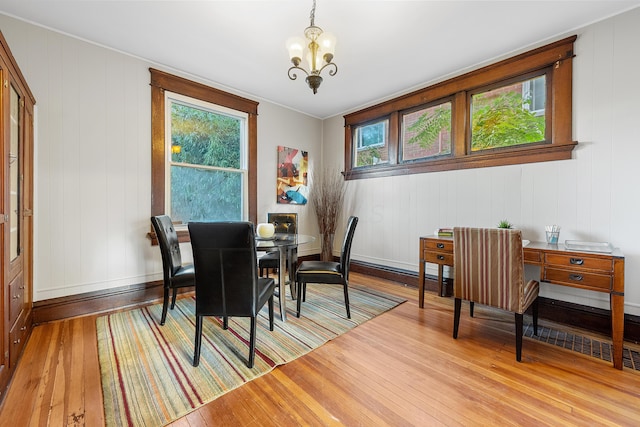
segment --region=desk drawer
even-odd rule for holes
[[[571,255],[555,254],[545,253],[546,264],[551,265],[555,265],[581,269],[596,270],[609,273],[613,271],[613,260],[610,258],[599,258],[590,256],[576,255]]]
[[[443,240],[425,239],[423,243],[425,249],[435,250],[441,252],[449,252],[453,253],[453,240]]]
[[[539,251],[535,251],[527,250],[525,247],[524,252],[524,259],[525,263],[538,264],[540,264],[542,260],[541,259],[541,254]]]
[[[453,253],[434,252],[425,250],[424,253],[424,259],[426,262],[438,264],[443,265],[449,265],[449,266],[453,265]]]
[[[592,273],[587,273],[583,271],[571,271],[563,269],[558,269],[549,267],[545,267],[543,280],[546,281],[559,284],[565,284],[570,286],[599,291],[607,291],[611,290],[612,284],[612,279],[611,275]]]

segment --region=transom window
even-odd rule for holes
[[[451,102],[443,102],[432,106],[419,108],[402,114],[402,156],[401,160],[404,162],[441,156],[446,156],[451,154]]]
[[[577,142],[572,140],[572,69],[573,47],[576,35],[539,48],[345,116],[345,179],[352,179],[535,162],[570,159]],[[365,132],[384,121],[387,132],[385,144],[375,145],[375,154],[365,159],[363,150],[374,151],[366,145]]]
[[[374,165],[379,163],[388,161],[388,150],[387,146],[388,134],[388,120],[384,119],[373,123],[364,124],[355,128],[354,133],[354,138],[356,142],[354,155],[355,163],[359,166]]]
[[[546,129],[545,104],[545,75],[530,79],[521,80],[471,94],[471,151],[478,151],[547,141]]]

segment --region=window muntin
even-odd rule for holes
[[[545,81],[546,75],[536,77],[521,80],[471,94],[470,98],[471,132],[471,148],[472,152],[546,141],[545,95],[546,91]]]
[[[387,118],[373,123],[368,123],[355,127],[354,132],[353,139],[356,143],[354,144],[353,163],[353,167],[358,167],[376,165],[382,163],[388,163],[388,149],[389,123]]]
[[[451,153],[451,112],[452,110],[451,101],[445,102],[411,111],[402,114],[402,133],[401,137],[402,145],[402,150],[401,154],[403,162],[450,155]]]
[[[247,218],[246,200],[247,178],[247,114],[195,99],[168,92],[165,93],[167,107],[166,111],[169,130],[166,134],[166,146],[165,151],[168,155],[166,177],[167,193],[165,211],[168,212],[174,222],[186,224],[190,221],[209,221],[242,220]]]

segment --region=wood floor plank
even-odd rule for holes
[[[636,425],[640,415],[640,372],[628,369],[616,370],[609,363],[556,346],[525,338],[522,363],[516,362],[513,317],[477,306],[474,318],[468,317],[468,306],[464,305],[458,340],[452,338],[453,302],[427,292],[424,310],[417,307],[417,289],[373,277],[353,273],[352,282],[406,298],[407,302],[335,339],[306,355],[228,393],[169,425],[174,427],[310,425],[315,426],[368,426],[455,425],[530,426]],[[11,425],[55,426],[66,425],[103,426],[104,422],[95,320],[95,315],[36,326],[0,410],[0,420],[12,419]]]

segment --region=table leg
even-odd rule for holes
[[[425,262],[422,260],[420,260],[419,265],[419,308],[424,308],[424,298],[425,278]]]
[[[279,295],[281,315],[281,320],[286,323],[286,264],[287,250],[286,246],[279,246],[279,260],[278,279]]]
[[[443,265],[439,264],[438,265],[438,279],[439,293],[441,297],[444,297],[445,295],[443,281]]]
[[[616,369],[623,370],[623,353],[624,331],[624,258],[615,258],[614,263],[613,288],[610,294],[610,305],[612,332],[612,354],[613,364]]]
[[[612,294],[610,296],[612,335],[612,356],[614,368],[619,369],[623,369],[623,357],[624,323],[624,296]]]

